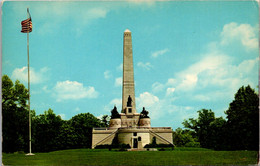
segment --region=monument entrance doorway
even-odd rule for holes
[[[138,142],[137,138],[134,138],[133,141],[133,148],[138,148]]]

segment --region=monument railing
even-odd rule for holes
[[[92,128],[95,130],[109,130],[113,128],[106,127],[108,128],[103,127],[101,128]]]
[[[171,129],[171,127],[120,127],[120,129]]]
[[[153,130],[160,129],[171,129],[171,127],[123,127],[117,128],[105,127],[107,128],[101,127],[103,128],[93,128],[93,130],[108,130],[123,129],[155,129]]]

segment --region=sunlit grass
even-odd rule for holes
[[[106,149],[94,149],[96,150],[88,149],[78,149],[57,151],[46,153],[35,153],[35,156],[25,156],[25,154],[9,154],[3,153],[3,161],[4,165],[208,165],[225,164],[242,165],[253,164],[257,163],[257,151],[215,151],[206,149],[196,148],[177,148],[173,151],[138,151],[140,152],[114,151],[116,150],[109,151]]]

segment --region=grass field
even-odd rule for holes
[[[215,151],[199,148],[177,148],[173,151],[135,151],[129,152],[123,151],[113,151],[94,149],[96,150],[86,149],[78,149],[58,151],[46,153],[36,153],[35,156],[25,156],[25,154],[3,154],[3,161],[4,165],[215,165],[220,164],[218,165],[226,164],[239,165],[257,164],[257,151]]]

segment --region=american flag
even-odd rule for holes
[[[24,20],[21,22],[22,28],[21,32],[23,33],[27,33],[32,32],[32,21],[28,8],[27,11],[30,17],[28,19]]]

